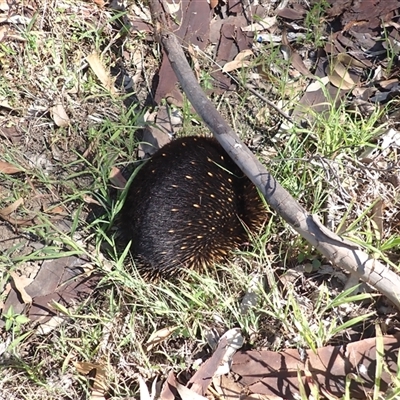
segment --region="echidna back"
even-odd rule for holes
[[[133,180],[121,213],[121,227],[126,239],[131,241],[131,252],[137,260],[140,269],[151,275],[159,275],[167,278],[186,268],[202,269],[214,262],[220,261],[236,246],[248,240],[243,223],[251,230],[259,227],[265,216],[265,209],[253,184],[243,174],[215,139],[200,137],[185,137],[173,141],[161,148],[143,166]]]

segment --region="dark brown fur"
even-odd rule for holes
[[[133,180],[121,213],[121,228],[126,239],[131,241],[131,252],[137,260],[139,268],[147,274],[161,276],[167,278],[178,273],[184,268],[202,269],[225,258],[231,249],[247,241],[248,237],[243,224],[251,231],[257,230],[266,217],[266,210],[253,184],[244,175],[215,139],[201,137],[186,137],[172,141],[156,152],[149,161],[145,163]]]

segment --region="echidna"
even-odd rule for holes
[[[128,192],[121,214],[121,228],[123,236],[131,243],[131,252],[137,262],[138,268],[146,274],[169,278],[187,268],[202,269],[225,258],[232,249],[248,240],[246,229],[253,231],[258,228],[266,218],[266,210],[255,187],[236,165],[217,141],[211,138],[190,136],[174,140],[160,149],[142,167],[134,178]]]

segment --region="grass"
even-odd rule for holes
[[[138,375],[151,382],[157,375],[164,379],[168,370],[183,371],[210,349],[212,338],[233,327],[239,327],[248,347],[281,350],[285,348],[313,349],[345,339],[348,329],[379,319],[375,309],[365,309],[363,301],[372,299],[366,294],[355,295],[333,276],[322,280],[322,267],[328,263],[273,213],[263,230],[252,238],[252,247],[236,250],[230,262],[204,274],[190,273],[188,279],[178,282],[148,283],[138,276],[127,249],[118,249],[118,235],[114,227],[126,193],[110,184],[111,167],[126,168],[135,160],[138,143],[135,133],[143,127],[145,109],[139,105],[126,109],[127,95],[111,96],[88,67],[85,57],[95,51],[102,54],[104,64],[109,70],[124,61],[122,48],[115,44],[121,39],[126,49],[140,49],[145,56],[146,75],[136,85],[137,97],[143,102],[148,93],[148,84],[160,57],[158,46],[148,44],[143,36],[119,37],[111,24],[117,18],[96,8],[95,24],[86,11],[87,3],[79,3],[84,16],[74,11],[78,3],[68,2],[32,19],[19,33],[27,41],[0,42],[0,58],[7,73],[0,76],[0,97],[6,99],[12,109],[7,117],[7,126],[18,126],[23,139],[15,142],[5,140],[0,145],[1,160],[19,167],[23,172],[13,175],[0,174],[0,210],[22,197],[25,203],[11,215],[17,219],[34,216],[33,223],[22,227],[4,223],[8,243],[0,251],[0,301],[5,301],[11,271],[34,278],[42,260],[64,257],[70,254],[88,258],[87,272],[96,272],[102,276],[97,288],[89,297],[68,306],[52,304],[63,322],[44,335],[20,313],[12,309],[3,310],[0,347],[0,391],[6,399],[70,399],[90,397],[93,381],[80,372],[81,363],[96,363],[109,369],[106,391],[113,398],[138,396]],[[247,69],[237,73],[240,90],[214,97],[215,104],[245,140],[260,136],[260,144],[253,144],[253,149],[285,188],[311,212],[332,220],[335,228],[398,269],[400,236],[397,224],[387,221],[382,235],[377,239],[372,209],[377,197],[367,188],[368,174],[357,158],[364,147],[380,147],[374,140],[381,135],[384,116],[395,104],[366,118],[350,113],[344,104],[314,117],[312,129],[294,128],[275,135],[275,123],[279,118],[243,87],[252,76]],[[289,73],[290,64],[282,60],[278,48],[266,46],[269,57],[256,56],[252,70],[259,73],[273,93],[273,101],[284,98],[289,108],[296,97],[296,87]],[[71,119],[70,127],[61,128],[54,125],[49,110],[60,95]],[[182,111],[185,134],[205,132],[186,102]],[[146,346],[150,335],[167,328],[172,332],[151,350]],[[204,88],[210,85],[210,56],[200,59]],[[306,21],[312,26],[322,17],[323,9],[315,8]],[[386,201],[398,208],[399,198],[386,191]],[[399,390],[399,376],[393,378],[393,398]],[[126,62],[129,76],[135,76],[136,66]],[[321,32],[317,31],[308,39],[311,44],[321,37]],[[40,243],[40,247],[29,247],[30,242]],[[62,228],[61,221],[68,222],[68,229]],[[329,205],[332,200],[338,208],[333,210]],[[381,396],[376,388],[373,398]]]
[[[324,31],[325,30],[324,23],[324,17],[325,13],[329,8],[329,4],[326,0],[321,0],[323,1],[316,2],[307,13],[304,20],[304,25],[306,29],[306,34],[305,43],[309,43],[313,46],[319,48],[325,46]]]

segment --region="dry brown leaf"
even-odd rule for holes
[[[245,58],[246,58],[253,54],[252,50],[248,49],[245,49],[236,55],[235,59],[232,61],[228,62],[223,66],[222,71],[226,73],[244,67],[248,67],[250,64],[250,62],[245,60]]]
[[[116,90],[114,86],[114,83],[109,72],[105,67],[102,62],[97,52],[94,52],[88,56],[87,55],[87,60],[91,68],[105,88],[110,91],[111,94],[115,94]]]
[[[24,202],[23,198],[20,198],[14,202],[10,205],[0,210],[0,215],[4,217],[9,215],[16,210],[19,206],[23,204]]]
[[[394,86],[398,84],[399,80],[398,78],[394,78],[392,79],[379,81],[378,84],[381,88],[385,90],[389,90]]]
[[[328,75],[331,84],[340,89],[349,90],[355,87],[356,84],[351,77],[348,71],[348,68],[344,66],[344,64],[340,63],[342,62],[335,60],[330,68],[330,72]]]
[[[246,49],[244,50],[243,50],[239,53],[238,53],[234,59],[236,61],[241,61],[250,56],[253,55],[253,51],[250,49]]]
[[[60,206],[54,206],[56,207],[45,208],[43,211],[46,213],[50,214],[54,214],[69,215],[64,207]]]
[[[300,73],[305,76],[310,76],[312,75],[304,63],[301,57],[297,52],[293,51],[292,50],[291,59],[291,63],[294,68]]]
[[[297,371],[302,371],[303,379],[305,375],[305,359],[312,375],[312,379],[319,388],[328,392],[333,396],[343,397],[343,387],[340,383],[351,373],[363,378],[363,382],[353,382],[350,391],[350,397],[360,399],[366,399],[366,393],[372,393],[375,384],[374,380],[376,364],[378,355],[378,347],[376,337],[350,343],[345,346],[328,346],[318,349],[315,353],[311,350],[306,350],[304,360],[296,349],[289,349],[279,352],[275,352],[267,350],[258,350],[242,351],[234,355],[231,371],[240,378],[238,382],[248,394],[253,393],[268,395],[280,395],[286,398],[295,398],[300,391],[300,384]],[[389,386],[397,367],[397,356],[400,346],[400,334],[383,336],[384,351],[379,351],[380,355],[384,353],[385,367],[380,379],[380,387],[384,392]],[[363,365],[363,371],[361,376],[359,366]]]
[[[23,171],[19,168],[7,162],[0,161],[0,173],[9,174],[13,174],[18,173]]]
[[[171,334],[178,328],[176,327],[166,327],[168,328],[163,328],[153,333],[148,340],[146,344],[147,344],[147,351],[148,351],[152,350],[155,346],[161,343],[171,336]]]
[[[88,204],[95,204],[99,206],[102,206],[99,202],[92,197],[87,195],[86,194],[83,198],[84,202]]]
[[[336,59],[343,64],[349,67],[352,67],[365,68],[365,65],[361,62],[355,59],[348,54],[346,53],[340,53],[336,55]]]
[[[291,45],[288,38],[287,34],[287,30],[285,27],[282,32],[282,40],[281,51],[284,55],[284,59],[290,59],[291,65],[300,73],[305,76],[311,76],[311,73],[305,65],[301,57]]]
[[[240,29],[244,32],[257,32],[269,29],[276,24],[277,19],[276,15],[272,17],[266,17],[263,19],[249,25]]]
[[[168,3],[163,1],[163,8],[170,7],[168,12],[173,14],[177,11],[176,15],[173,15],[168,29],[174,32],[175,36],[186,45],[190,44],[197,47],[201,51],[207,46],[210,30],[210,23],[212,16],[209,4],[205,0],[201,1],[181,0],[168,0]],[[174,72],[166,54],[164,53],[161,64],[153,80],[153,87],[154,95],[153,100],[156,104],[161,105],[161,100],[165,98],[170,105],[172,100],[179,109],[184,102],[182,93],[177,86],[177,78]],[[167,131],[172,135],[174,131]],[[169,3],[176,3],[174,5]]]
[[[21,276],[14,272],[10,272],[10,276],[12,277],[15,289],[17,290],[24,304],[31,304],[32,302],[32,297],[25,291],[25,287],[27,287],[34,280],[23,275]]]
[[[50,112],[53,119],[56,125],[60,127],[66,127],[70,125],[70,120],[65,110],[64,106],[60,103],[59,103],[52,107],[51,106]]]
[[[99,278],[96,274],[82,273],[81,266],[85,266],[87,261],[73,256],[68,256],[44,261],[41,266],[34,279],[29,285],[25,287],[25,290],[33,300],[28,312],[28,316],[31,321],[45,322],[55,315],[55,310],[59,310],[64,311],[68,305],[88,296],[99,282]],[[23,313],[25,306],[16,290],[13,288],[8,295],[3,309],[3,313],[12,306],[17,313]]]
[[[365,68],[365,65],[349,55],[345,53],[340,53],[334,56],[329,67],[330,71],[328,74],[330,81],[335,87],[340,88],[345,90],[349,90],[355,87],[356,83],[352,78],[349,73],[349,68],[357,67],[360,68]]]
[[[34,224],[33,219],[35,218],[35,214],[30,217],[26,219],[16,219],[9,216],[3,215],[0,214],[0,215],[4,220],[8,222],[12,225],[17,226],[30,226]]]
[[[122,174],[120,169],[116,167],[112,167],[109,175],[109,179],[114,186],[119,189],[124,189],[127,181]]]
[[[168,114],[166,106],[161,106],[158,111],[153,113],[149,115],[147,121],[148,123],[144,130],[143,135],[142,141],[139,145],[139,150],[138,155],[141,159],[149,155],[153,154],[160,148],[164,145],[170,142],[170,137],[168,132],[175,132],[178,130],[178,126],[173,126],[170,122],[169,125],[167,120]],[[154,124],[150,124],[151,121]]]
[[[226,350],[228,343],[227,336],[223,335],[220,340],[217,348],[214,352],[211,358],[210,358],[204,363],[201,366],[191,378],[188,383],[193,391],[202,395],[205,395],[213,377],[218,369],[223,363],[224,356],[226,355]]]
[[[89,400],[105,400],[105,394],[108,390],[107,377],[107,370],[106,365],[98,363],[82,362],[75,362],[74,365],[77,371],[82,374],[86,375],[90,373],[94,370],[95,374],[92,390]]]
[[[294,21],[297,20],[303,19],[304,15],[306,15],[307,11],[301,3],[303,2],[297,1],[282,1],[280,5],[277,7],[275,11],[276,15],[282,18]]]

